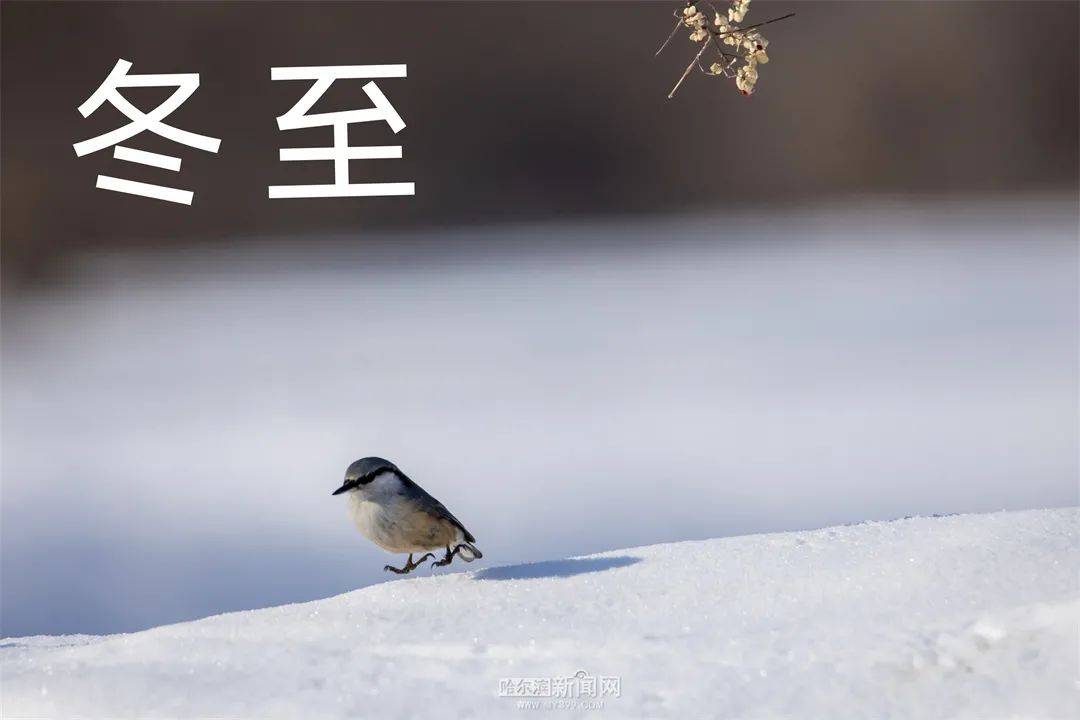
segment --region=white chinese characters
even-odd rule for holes
[[[590,674],[583,670],[579,670],[574,675],[543,678],[506,677],[500,679],[498,693],[500,697],[568,698],[573,699],[586,698],[621,697],[621,678],[617,676],[599,676]]]
[[[334,161],[334,184],[274,185],[268,186],[269,198],[369,197],[415,195],[413,182],[351,183],[349,177],[349,160],[398,159],[402,158],[402,145],[349,146],[348,127],[353,123],[384,121],[395,135],[405,128],[405,123],[376,83],[374,79],[406,77],[406,64],[380,65],[293,67],[271,68],[271,80],[310,80],[314,82],[300,100],[288,111],[276,119],[280,130],[320,127],[333,127],[333,145],[329,147],[303,148],[281,148],[279,155],[280,161]],[[369,79],[362,89],[374,107],[364,109],[311,114],[307,113],[337,79]]]
[[[148,131],[175,142],[216,154],[222,142],[218,139],[182,130],[166,124],[164,120],[190,97],[199,86],[198,73],[129,75],[130,62],[120,59],[105,80],[78,109],[83,117],[88,117],[107,101],[130,120],[129,124],[98,136],[74,144],[75,153],[80,157],[114,145],[114,158],[176,172],[180,170],[181,158],[136,149],[117,144],[135,136],[144,131]],[[192,191],[117,178],[106,175],[97,175],[97,188],[190,205],[194,195]],[[145,113],[124,98],[119,89],[130,87],[176,87],[175,91],[151,112]]]

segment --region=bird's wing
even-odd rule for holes
[[[476,540],[465,527],[444,505],[413,481],[402,474],[402,480],[417,491],[414,498],[419,509],[432,515],[446,520],[462,530],[466,541],[472,543]]]

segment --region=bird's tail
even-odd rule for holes
[[[476,546],[469,542],[465,542],[460,545],[459,555],[467,562],[470,562],[483,557],[482,553]]]

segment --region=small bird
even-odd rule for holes
[[[350,514],[360,532],[381,548],[392,553],[409,553],[408,562],[400,569],[387,564],[383,570],[406,575],[427,559],[437,557],[430,550],[445,550],[445,557],[433,563],[432,567],[449,565],[457,554],[468,563],[483,556],[474,544],[475,538],[445,506],[415,483],[390,461],[376,457],[366,457],[352,463],[346,470],[344,482],[332,495],[347,494]],[[419,560],[413,561],[413,553],[426,552]]]

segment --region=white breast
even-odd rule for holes
[[[348,494],[349,509],[353,522],[363,535],[382,548],[392,552],[399,552],[393,529],[398,525],[403,509],[399,499],[400,481],[391,473],[383,473],[367,484]]]

